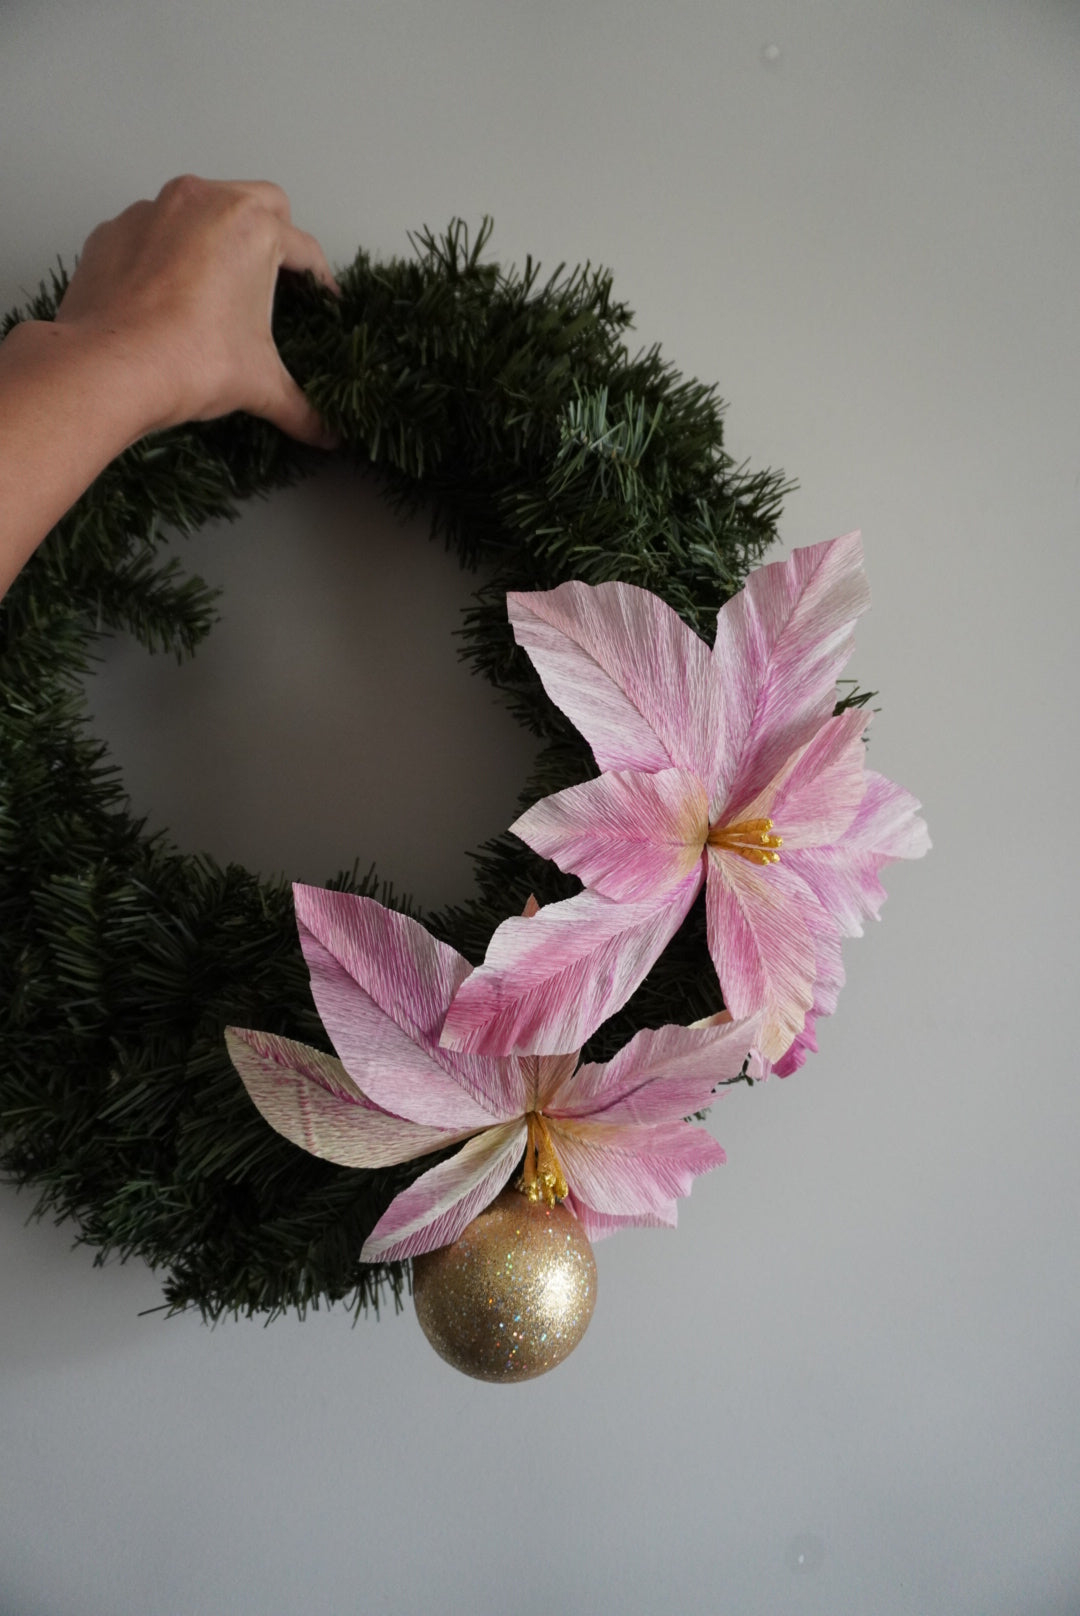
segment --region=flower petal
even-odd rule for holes
[[[763,790],[747,804],[726,809],[734,820],[771,817],[775,832],[782,837],[782,862],[793,849],[833,844],[851,826],[864,796],[866,783],[864,734],[871,716],[855,708],[825,721],[806,745],[797,749]]]
[[[862,935],[864,919],[877,919],[887,893],[878,878],[880,868],[898,859],[922,857],[931,845],[925,821],[918,816],[919,802],[907,791],[873,771],[866,771],[866,788],[854,820],[833,846],[796,849],[785,859],[809,886],[846,935]]]
[[[293,891],[301,943],[311,975],[312,991],[319,1014],[342,1061],[367,1095],[383,1108],[424,1124],[462,1129],[490,1126],[492,1120],[522,1114],[524,1089],[518,1063],[486,1061],[451,1054],[439,1047],[439,1032],[454,991],[472,970],[467,961],[409,917],[391,911],[369,898],[295,884]]]
[[[726,1161],[724,1151],[704,1128],[680,1121],[648,1126],[587,1121],[568,1122],[551,1119],[549,1125],[555,1150],[574,1195],[600,1213],[618,1216],[663,1213],[675,1198],[689,1195],[694,1177]]]
[[[738,1078],[748,1053],[757,1040],[759,1017],[735,1023],[728,1017],[724,1022],[697,1028],[674,1026],[641,1030],[607,1064],[585,1064],[542,1101],[545,1115],[562,1118],[589,1117],[599,1121],[647,1124],[680,1120],[712,1103],[717,1085]]]
[[[812,1012],[807,1014],[804,1028],[783,1057],[772,1065],[772,1073],[781,1078],[791,1075],[803,1065],[808,1053],[817,1053],[818,1047],[816,1036],[816,1018]]]
[[[493,1127],[469,1140],[455,1156],[425,1172],[393,1200],[365,1243],[359,1257],[366,1262],[399,1260],[416,1256],[452,1243],[506,1185],[524,1151],[528,1127],[523,1119]]]
[[[374,1105],[353,1082],[340,1061],[311,1047],[274,1034],[232,1027],[225,1029],[225,1040],[230,1056],[258,1110],[277,1132],[313,1155],[352,1168],[383,1167],[419,1157],[468,1137],[468,1133],[424,1126],[395,1116]]]
[[[535,1085],[529,1109],[543,1109],[547,1095],[561,1089],[572,1076],[577,1067],[580,1051],[570,1053],[521,1058],[523,1066],[535,1070]]]
[[[604,896],[623,902],[657,898],[684,879],[701,857],[708,831],[708,803],[698,777],[684,770],[665,769],[654,774],[625,771],[611,772],[543,798],[509,827],[531,848],[580,878],[586,886]]]
[[[852,649],[854,620],[869,606],[869,592],[863,568],[860,535],[853,533],[828,542],[795,550],[789,559],[752,571],[743,589],[720,608],[713,651],[714,664],[725,693],[719,772],[709,785],[712,817],[716,818],[726,803],[748,801],[769,782],[790,754],[809,739],[834,708],[836,680]]]
[[[550,591],[508,594],[508,611],[517,642],[526,649],[551,698],[588,740],[601,770],[629,769],[652,773],[673,766],[690,770],[706,781],[714,775],[721,737],[720,722],[722,698],[708,647],[663,600],[638,586],[611,581],[595,586],[572,580]]]
[[[820,904],[815,910],[811,926],[815,949],[815,978],[811,1006],[808,1015],[816,1017],[832,1015],[837,1008],[839,992],[846,981],[841,949],[842,934],[836,922]],[[807,891],[812,892],[807,882]]]
[[[769,1060],[780,1058],[802,1029],[813,998],[816,961],[813,928],[828,925],[828,917],[807,887],[784,863],[760,867],[732,853],[710,849],[706,906],[709,947],[718,972],[726,1005],[737,1019],[762,1011],[758,1047]]]
[[[484,964],[462,983],[447,1015],[442,1034],[445,1047],[474,1051],[555,1054],[578,1050],[594,1030],[626,1003],[684,919],[702,882],[701,864],[661,900],[621,904],[588,891],[541,909],[531,920],[516,916],[500,924],[492,938]]]
[[[593,1242],[631,1226],[644,1226],[673,1228],[677,1226],[677,1203],[674,1199],[662,1209],[641,1214],[618,1216],[600,1213],[588,1205],[571,1191],[564,1203],[581,1224],[588,1239]]]
[[[841,951],[841,931],[831,915],[817,916],[812,927],[815,955],[815,976],[812,1001],[801,1030],[781,1057],[771,1061],[757,1047],[752,1055],[747,1073],[755,1080],[763,1080],[773,1073],[781,1077],[789,1076],[804,1063],[807,1053],[817,1053],[815,1024],[818,1017],[832,1014],[837,1008],[839,992],[845,980]]]
[[[921,857],[931,848],[927,824],[918,814],[921,803],[902,787],[873,771],[867,771],[867,788],[859,811],[843,840],[850,846],[871,851],[884,862]]]

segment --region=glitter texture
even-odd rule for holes
[[[591,1247],[577,1219],[562,1205],[549,1206],[508,1188],[472,1222],[455,1243],[413,1259],[413,1291],[417,1317],[431,1345],[450,1365],[475,1378],[496,1382],[514,1382],[538,1377],[564,1360],[584,1336],[596,1302],[596,1269]]]

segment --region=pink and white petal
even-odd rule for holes
[[[548,1096],[562,1091],[577,1069],[580,1051],[571,1053],[535,1057],[536,1087],[529,1109],[543,1109],[546,1105]],[[525,1065],[529,1063],[530,1057],[520,1057]]]
[[[709,782],[715,772],[720,742],[721,695],[709,648],[663,600],[645,589],[617,582],[590,585],[572,580],[550,591],[508,595],[508,612],[517,641],[527,651],[551,698],[587,738],[600,769],[654,772],[671,767],[685,768]]]
[[[778,1077],[783,1078],[791,1075],[803,1065],[808,1053],[817,1053],[818,1047],[816,1036],[816,1018],[812,1013],[808,1013],[803,1031],[796,1039],[784,1056],[772,1066],[772,1072]]]
[[[789,862],[810,887],[847,935],[861,935],[865,919],[876,919],[887,894],[877,875],[881,868],[897,859],[921,857],[931,847],[925,821],[918,816],[919,803],[911,794],[873,771],[867,771],[865,795],[853,822],[834,846],[793,850]]]
[[[725,1009],[707,1016],[696,1020],[688,1024],[691,1028],[702,1028],[729,1025],[735,1020],[729,1010]]]
[[[835,1013],[838,1003],[839,993],[846,979],[841,950],[842,934],[833,917],[824,914],[824,923],[814,926],[815,960],[815,979],[811,1006],[808,1014],[818,1018]]]
[[[225,1041],[231,1058],[259,1112],[278,1133],[315,1156],[352,1168],[378,1168],[417,1158],[468,1137],[468,1131],[454,1131],[417,1124],[382,1110],[358,1089],[339,1060],[305,1045],[274,1034],[239,1028],[225,1028]]]
[[[366,1262],[391,1261],[414,1257],[452,1243],[507,1184],[523,1154],[528,1135],[524,1119],[496,1126],[470,1139],[456,1155],[424,1173],[394,1199],[363,1246],[359,1257]]]
[[[492,1054],[516,1052],[550,1055],[579,1050],[588,1037],[630,998],[684,919],[703,880],[701,861],[682,882],[659,901],[620,904],[589,891],[545,907],[530,920],[514,917],[502,923],[493,935],[484,964],[464,982],[447,1013],[442,1039],[449,1048]]]
[[[610,772],[542,799],[508,828],[536,852],[553,860],[563,871],[577,875],[588,888],[618,902],[659,898],[684,878],[701,858],[709,826],[706,795],[697,777],[685,770],[665,769],[654,774],[625,771]]]
[[[847,850],[842,843],[837,846],[793,851],[786,862],[814,892],[823,906],[832,915],[845,935],[862,936],[864,919],[879,918],[879,910],[887,895],[878,877],[879,860],[869,853]]]
[[[837,1007],[839,991],[846,979],[841,956],[841,935],[838,925],[817,928],[814,936],[815,946],[816,976],[811,1007],[806,1016],[803,1028],[783,1055],[774,1061],[768,1060],[755,1048],[747,1072],[755,1080],[763,1080],[773,1073],[784,1078],[802,1066],[808,1053],[816,1053],[818,1048],[815,1027],[817,1018],[834,1013]]]
[[[673,1200],[661,1210],[633,1215],[616,1216],[600,1213],[589,1206],[571,1191],[566,1198],[564,1204],[578,1220],[591,1243],[629,1227],[660,1227],[673,1228],[677,1226],[677,1202]]]
[[[769,1060],[778,1059],[801,1031],[812,1002],[816,970],[814,929],[828,920],[809,888],[783,863],[759,867],[733,853],[712,849],[710,853],[707,883],[706,911],[709,948],[719,976],[725,1002],[738,1020],[761,1011],[761,1024],[757,1046]]]
[[[373,998],[380,1008],[417,1041],[437,1045],[439,1027],[451,998],[471,966],[456,950],[432,937],[417,921],[389,909],[370,898],[296,883],[292,889],[297,919]]]
[[[459,1057],[439,1047],[439,1032],[454,991],[471,972],[470,964],[453,949],[437,940],[419,923],[368,898],[296,884],[293,891],[301,945],[308,965],[316,1007],[339,1056],[363,1089],[379,1106],[419,1122],[443,1127],[483,1127],[521,1113],[524,1088],[517,1065]]]
[[[711,788],[711,816],[715,820],[728,801],[749,801],[770,781],[793,751],[805,743],[834,709],[836,680],[852,649],[854,620],[869,606],[869,590],[863,569],[861,537],[857,532],[820,544],[795,550],[790,558],[752,571],[743,589],[720,609],[713,651],[714,664],[725,692],[721,768]]]
[[[680,1121],[647,1126],[576,1120],[572,1122],[549,1119],[549,1129],[558,1158],[573,1194],[601,1214],[624,1216],[663,1212],[673,1200],[689,1194],[694,1177],[726,1161],[725,1152],[704,1128]]]
[[[866,789],[859,811],[843,839],[849,846],[873,852],[883,862],[921,857],[931,848],[926,822],[919,816],[920,802],[902,787],[876,772],[868,770],[866,774]]]
[[[517,1061],[524,1087],[523,1103],[521,1109],[525,1113],[537,1109],[546,1084],[568,1069],[572,1071],[577,1064],[578,1052],[555,1056],[523,1055],[509,1058]],[[531,918],[538,913],[541,906],[533,893],[527,901],[522,913],[524,918]]]
[[[733,821],[771,817],[775,833],[781,836],[785,855],[792,849],[834,844],[849,828],[856,817],[867,787],[864,736],[870,716],[856,708],[826,720],[811,739],[795,752],[757,796],[744,805],[733,804],[724,812]]]
[[[639,1031],[609,1063],[584,1065],[543,1101],[544,1114],[564,1119],[590,1117],[598,1121],[649,1124],[680,1120],[714,1102],[716,1086],[737,1078],[758,1034],[759,1017],[736,1023],[729,1019],[706,1027],[669,1026]]]
[[[773,1064],[763,1056],[759,1049],[755,1048],[751,1052],[747,1070],[747,1075],[755,1082],[763,1082],[772,1074]]]
[[[300,924],[301,943],[311,976],[312,992],[321,1017],[346,1066],[378,1105],[417,1122],[437,1127],[474,1131],[502,1119],[490,1105],[484,1103],[466,1088],[444,1060],[439,1060],[425,1043],[417,1043],[356,982],[349,972]]]

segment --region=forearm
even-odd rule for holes
[[[17,325],[0,346],[0,596],[6,591],[35,548],[110,461],[153,427],[153,413],[144,382],[145,364],[123,337],[108,332],[91,335],[62,323],[35,321]]]

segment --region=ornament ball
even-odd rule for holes
[[[591,1246],[576,1217],[563,1205],[532,1201],[515,1189],[507,1189],[468,1226],[457,1242],[413,1259],[413,1293],[418,1321],[435,1351],[454,1367],[475,1378],[497,1382],[514,1382],[534,1378],[561,1363],[582,1339],[594,1310],[596,1291],[596,1269]]]

